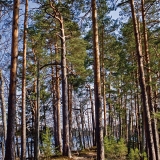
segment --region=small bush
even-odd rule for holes
[[[49,128],[46,128],[46,130],[43,134],[42,132],[42,138],[43,146],[42,144],[41,149],[45,157],[48,158],[52,155],[53,152],[51,140],[51,134]]]
[[[131,149],[129,155],[128,156],[128,160],[141,160],[142,156],[144,159],[145,160],[147,160],[147,156],[145,152],[141,154],[139,150],[137,148],[134,150],[135,149]]]
[[[105,154],[107,159],[118,160],[116,159],[125,160],[126,158],[127,152],[127,148],[125,143],[123,139],[117,140],[119,141],[115,140],[112,136],[111,138],[104,138],[104,142]]]

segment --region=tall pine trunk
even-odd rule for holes
[[[102,69],[101,73],[102,71],[101,75],[102,73],[102,87],[103,101],[104,118],[104,136],[107,136],[107,121],[106,106],[106,83],[105,85],[106,81],[106,77],[104,63],[104,25],[102,25],[102,29],[101,33],[102,31],[101,36],[102,40],[101,44],[102,42],[101,53],[101,67],[102,65],[101,71]]]
[[[57,102],[56,97],[56,86],[55,81],[56,83],[55,78],[57,77],[54,77],[55,72],[54,68],[56,68],[52,66],[52,95],[53,95],[52,99],[53,113],[54,127],[54,139],[55,147],[57,150],[59,146],[58,145],[58,140],[57,125],[57,109],[56,100]]]
[[[92,17],[93,35],[93,44],[94,50],[93,48],[94,54],[94,84],[95,102],[96,120],[96,134],[97,152],[97,160],[104,160],[104,151],[103,136],[102,119],[102,103],[101,88],[100,71],[100,58],[99,47],[98,30],[97,15],[96,4],[96,0],[92,0],[91,2],[92,12]]]
[[[71,143],[72,139],[72,94],[73,86],[70,82],[70,84],[68,84],[68,98],[69,112],[69,136],[70,134],[69,140]]]
[[[23,63],[22,84],[22,120],[21,118],[22,122],[22,126],[21,143],[21,159],[24,160],[26,159],[26,58],[27,42],[27,37],[26,39],[27,33],[27,27],[28,11],[28,0],[26,0],[25,9],[24,26],[23,44]]]
[[[62,143],[61,128],[61,121],[60,112],[60,108],[61,104],[59,103],[61,103],[60,94],[60,84],[59,69],[57,65],[56,66],[56,100],[57,104],[56,102],[57,112],[57,129],[58,143],[58,149],[61,154],[62,152]]]
[[[63,155],[66,156],[71,157],[71,154],[69,140],[69,126],[68,109],[68,86],[67,77],[66,60],[66,40],[64,28],[64,22],[63,17],[60,12],[55,6],[55,1],[53,1],[49,0],[50,6],[52,8],[53,12],[56,15],[52,16],[59,22],[60,28],[60,35],[59,35],[61,42],[61,69],[62,87],[62,102],[63,120]],[[58,3],[61,3],[61,1],[59,0]]]
[[[150,151],[149,153],[151,154],[149,159],[156,160],[155,150],[153,138],[153,135],[151,121],[150,110],[148,102],[148,97],[146,87],[146,83],[144,71],[144,61],[142,53],[141,44],[139,37],[140,37],[139,34],[137,20],[134,7],[134,0],[130,0],[131,8],[133,23],[135,39],[137,54],[138,63],[139,73],[139,77],[141,90],[143,105],[143,109],[146,114],[145,115],[146,123],[147,125],[146,129],[146,133],[148,133],[146,137],[147,139],[148,144]]]
[[[3,134],[2,149],[2,158],[3,160],[5,156],[4,149],[5,151],[5,146],[7,134],[7,128],[6,113],[5,103],[4,94],[4,81],[2,75],[2,70],[0,70],[0,100],[1,104],[0,102],[1,106],[2,116],[3,130]]]
[[[147,68],[146,71],[147,72],[146,79],[147,87],[148,101],[150,107],[150,111],[152,112],[153,117],[152,122],[153,138],[155,147],[156,155],[156,159],[159,160],[160,160],[159,143],[159,138],[157,130],[157,121],[154,115],[155,111],[155,109],[153,105],[153,93],[151,84],[152,80],[151,76],[150,59],[148,45],[148,38],[146,24],[146,15],[144,5],[144,0],[141,0],[142,12],[142,18],[143,28],[144,44],[145,60]]]
[[[63,18],[64,17],[60,16],[60,21],[61,19],[60,23],[61,39],[61,61],[62,77],[62,100],[63,116],[63,155],[70,157],[71,157],[71,155],[69,143],[69,127],[68,110],[68,86],[67,77],[66,60],[66,43],[64,29],[64,25]]]
[[[35,112],[35,140],[34,138],[35,143],[34,146],[35,144],[34,148],[35,146],[34,151],[34,160],[39,160],[39,142],[40,134],[39,136],[40,125],[39,127],[40,123],[40,65],[39,58],[37,58],[37,79],[36,84],[37,82],[36,87],[37,87],[36,90],[37,95],[36,96],[36,104],[38,104],[34,107],[36,107]]]
[[[55,147],[58,152],[62,153],[62,144],[61,127],[61,119],[60,115],[61,111],[61,107],[60,90],[60,76],[59,72],[60,68],[57,63],[55,66],[55,71],[53,66],[51,67],[52,71],[52,91],[53,95],[52,99],[53,111],[54,127],[54,133]],[[57,57],[58,53],[57,38],[56,41],[54,45],[55,47],[55,54]],[[52,63],[54,63],[53,61],[52,59]],[[53,76],[55,75],[56,77]]]
[[[88,87],[89,91],[89,95],[91,108],[92,122],[92,136],[93,146],[96,146],[95,137],[95,131],[96,127],[95,122],[95,111],[92,98],[92,93],[90,85]]]
[[[11,59],[10,76],[9,94],[8,103],[8,117],[7,134],[6,147],[5,160],[14,160],[15,158],[15,126],[16,108],[16,94],[17,76],[17,68],[18,50],[18,30],[19,12],[19,0],[14,0],[13,13],[13,18],[12,35],[12,40],[11,55]]]

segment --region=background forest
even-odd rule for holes
[[[0,0],[0,125],[0,140],[1,144],[0,153],[0,159],[13,160],[20,158],[21,160],[32,159],[36,160],[43,159],[49,159],[54,156],[58,156],[62,155],[71,158],[74,151],[79,151],[96,147],[97,155],[97,160],[111,159],[112,160],[120,159],[139,160],[160,160],[159,143],[159,120],[160,116],[159,112],[160,82],[160,73],[159,69],[160,65],[160,0],[90,0],[10,0]],[[111,13],[116,10],[120,13],[117,19],[113,18]]]

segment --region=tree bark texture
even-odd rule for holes
[[[55,85],[56,81],[55,78],[57,77],[52,76],[52,95],[53,95],[52,99],[53,113],[54,127],[54,135],[55,147],[57,150],[58,146],[58,138],[57,123],[57,113],[56,98],[56,83]],[[54,67],[52,67],[52,75],[54,75],[55,74],[54,69]]]
[[[153,100],[153,93],[151,84],[152,80],[151,75],[150,60],[148,44],[148,38],[146,24],[146,14],[144,6],[144,0],[141,0],[142,12],[142,18],[143,28],[144,44],[145,60],[147,68],[146,71],[147,72],[146,77],[146,84],[147,84],[146,88],[148,96],[148,101],[150,108],[150,112],[152,112],[153,120],[152,118],[152,123],[153,137],[154,143],[156,154],[156,159],[159,160],[160,160],[159,143],[159,138],[157,128],[157,121],[154,115],[155,111],[155,107],[154,109],[152,98]]]
[[[59,69],[57,65],[56,66],[56,100],[57,104],[56,102],[57,112],[57,130],[58,134],[57,132],[58,140],[58,144],[59,152],[62,153],[62,140],[61,131],[61,127],[60,112],[60,105],[61,107],[60,102],[61,104],[60,95],[60,79],[59,75],[60,77],[59,73]]]
[[[28,12],[28,0],[26,0],[25,9],[24,25],[23,46],[23,63],[22,84],[22,129],[21,140],[22,138],[21,143],[21,160],[25,160],[26,158],[26,58],[27,42],[27,37],[26,39],[27,33],[27,28]]]
[[[2,113],[2,117],[3,129],[3,138],[4,138],[2,142],[2,157],[4,160],[5,154],[4,155],[5,147],[5,146],[7,134],[7,128],[6,113],[5,103],[4,94],[4,82],[2,74],[2,70],[0,70],[0,101]]]
[[[107,122],[106,107],[106,86],[105,82],[106,84],[105,79],[106,77],[104,63],[104,25],[102,25],[102,30],[101,37],[102,41],[101,44],[102,42],[101,55],[101,63],[102,69],[101,67],[102,72],[101,70],[102,76],[102,89],[103,99],[103,103],[104,117],[104,136],[107,136]]]
[[[57,116],[57,125],[56,123],[57,127],[56,126],[57,130],[57,143],[59,152],[62,153],[62,142],[61,127],[61,119],[60,115],[61,111],[61,105],[60,90],[60,76],[59,72],[60,70],[60,66],[59,68],[57,64],[56,67],[56,89],[55,87],[56,91],[56,100],[57,114],[56,112]],[[55,44],[55,54],[58,55],[58,50],[57,41]]]
[[[97,15],[96,4],[96,0],[92,0],[91,3],[92,13],[92,17],[93,35],[93,44],[94,50],[93,48],[94,54],[94,84],[95,102],[96,120],[96,134],[97,152],[97,160],[104,160],[104,152],[103,135],[102,118],[102,103],[101,88],[100,71],[100,58],[99,47],[98,30]]]
[[[69,126],[68,109],[68,86],[67,77],[66,60],[66,40],[64,28],[64,24],[63,17],[58,9],[54,6],[55,2],[56,1],[53,1],[49,0],[50,5],[53,11],[54,16],[53,17],[59,22],[60,28],[60,35],[59,35],[61,42],[61,69],[62,87],[62,102],[63,120],[63,155],[66,156],[71,157],[71,154],[69,140]],[[59,0],[58,3],[61,3],[61,1]]]
[[[88,86],[89,92],[90,101],[91,105],[91,109],[92,119],[92,136],[93,142],[93,146],[96,146],[95,137],[95,131],[96,127],[95,120],[95,112],[93,103],[92,94],[91,88],[92,87]]]
[[[65,38],[64,25],[63,18],[64,17],[60,16],[60,20],[61,20],[60,24],[61,38],[61,61],[62,77],[62,100],[63,116],[63,155],[66,156],[71,157],[71,153],[69,143],[69,126],[68,109],[68,86],[67,77],[66,60],[66,47],[65,42],[66,44]]]
[[[37,61],[37,81],[36,88],[37,86],[36,91],[37,92],[36,99],[37,105],[34,107],[36,107],[35,114],[35,140],[34,138],[35,142],[34,155],[34,160],[39,160],[39,142],[40,134],[39,136],[40,125],[39,127],[40,121],[40,63],[38,58]]]
[[[9,93],[8,104],[8,117],[7,134],[6,147],[5,160],[14,160],[15,158],[15,126],[16,108],[16,94],[17,76],[17,67],[18,49],[18,30],[19,12],[19,0],[14,0],[13,13],[13,21],[12,34],[12,38],[11,55],[11,60],[10,77]]]
[[[146,83],[144,71],[144,61],[142,53],[141,44],[139,37],[140,37],[139,34],[137,20],[134,7],[134,0],[130,0],[132,15],[134,31],[136,45],[137,53],[138,64],[139,72],[139,77],[141,90],[142,96],[143,105],[143,109],[146,114],[145,116],[146,122],[146,123],[148,127],[146,127],[146,133],[148,133],[146,138],[147,138],[148,145],[150,146],[150,152],[152,154],[148,156],[150,156],[149,159],[156,160],[155,150],[153,138],[153,135],[151,121],[150,110],[148,102],[148,97],[146,87]]]
[[[69,112],[69,136],[70,134],[69,140],[71,143],[72,139],[72,92],[73,88],[72,84],[68,84],[68,98]]]

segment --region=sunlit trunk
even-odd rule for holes
[[[97,152],[97,160],[104,160],[104,152],[103,135],[102,118],[102,104],[101,87],[100,70],[100,59],[99,46],[98,31],[97,14],[96,5],[96,1],[94,0],[91,1],[92,13],[92,17],[93,35],[93,44],[94,50],[93,48],[94,56],[94,86],[95,100],[95,104],[96,122],[96,134]]]
[[[66,46],[65,42],[66,44],[64,29],[64,25],[63,18],[61,15],[60,19],[61,19],[60,25],[61,35],[61,62],[62,78],[62,100],[63,116],[63,155],[70,157],[71,157],[71,153],[69,143],[69,126],[68,109],[68,86],[67,77],[66,60]]]
[[[5,146],[7,134],[7,127],[6,114],[6,110],[5,106],[6,108],[5,104],[4,93],[4,80],[2,76],[2,71],[0,68],[0,100],[1,104],[0,102],[1,106],[2,116],[3,130],[3,134],[2,149],[2,159],[4,159],[5,155]]]
[[[147,72],[146,79],[146,84],[147,84],[146,88],[148,96],[148,102],[150,106],[150,111],[152,114],[153,115],[152,124],[153,137],[157,160],[160,160],[159,143],[159,138],[157,130],[157,120],[154,115],[155,111],[155,109],[153,105],[153,93],[151,84],[152,80],[151,76],[150,59],[149,55],[148,42],[148,38],[146,24],[146,14],[144,6],[144,0],[141,0],[142,12],[143,31],[144,41],[145,60],[147,68],[146,71]]]
[[[12,40],[11,55],[11,59],[10,76],[9,94],[8,103],[8,117],[7,134],[6,147],[5,160],[14,160],[15,158],[15,140],[14,142],[15,136],[15,127],[16,109],[16,94],[17,76],[17,67],[18,49],[18,29],[19,11],[19,0],[14,0],[13,13],[13,19],[12,36]]]
[[[24,160],[26,159],[26,58],[27,42],[27,37],[26,39],[27,33],[27,27],[28,11],[28,0],[26,0],[25,9],[24,25],[23,46],[23,63],[22,80],[22,126],[21,143],[21,159]]]
[[[154,148],[153,134],[151,122],[150,110],[148,102],[148,97],[146,87],[146,83],[144,71],[144,61],[142,53],[141,44],[139,37],[140,37],[139,34],[137,22],[137,20],[134,7],[134,0],[130,0],[132,15],[134,31],[136,45],[137,53],[138,64],[139,72],[139,77],[141,90],[143,103],[143,109],[145,113],[145,118],[147,126],[146,128],[147,138],[146,136],[147,140],[148,146],[150,146],[150,155],[149,159],[156,160],[155,147]]]

